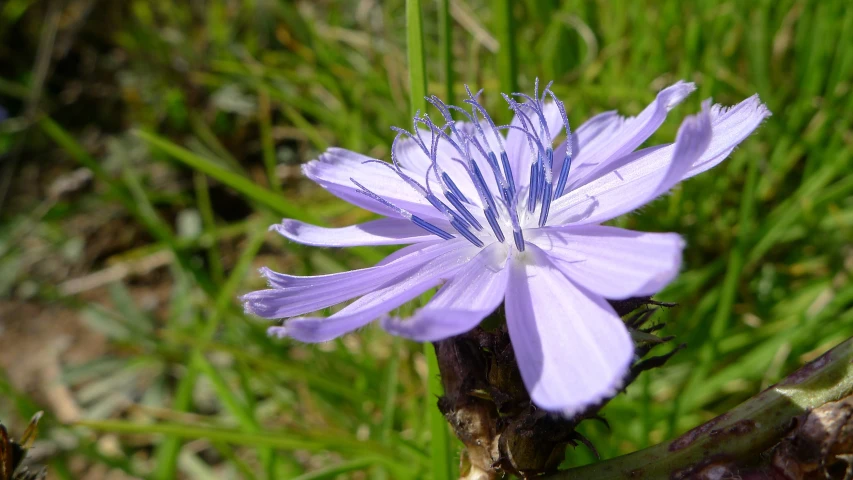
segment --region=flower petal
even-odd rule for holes
[[[246,312],[268,319],[284,318],[316,311],[373,291],[400,277],[417,271],[441,256],[460,250],[475,248],[462,238],[448,241],[441,240],[413,245],[404,249],[406,255],[398,256],[392,261],[379,266],[326,275],[304,277],[277,273],[265,268],[261,269],[262,275],[267,278],[272,288],[248,293],[241,298]]]
[[[354,179],[376,194],[398,207],[427,219],[444,218],[426,199],[397,175],[392,169],[376,163],[363,163],[375,159],[339,148],[330,148],[317,159],[303,165],[304,174],[334,195],[362,208],[390,217],[400,218],[398,213],[377,201],[360,193],[358,188],[350,179]]]
[[[574,282],[592,292],[609,299],[622,299],[638,296],[652,295],[660,290],[678,274],[684,243],[679,235],[668,233],[643,233],[606,226],[590,225],[581,226],[547,227],[531,231],[530,241],[545,251],[552,263]]]
[[[497,242],[488,246],[458,271],[452,280],[441,288],[434,298],[423,308],[419,309],[412,318],[387,317],[382,323],[383,328],[393,334],[419,341],[436,341],[466,332],[477,326],[483,318],[492,313],[503,300],[509,274],[505,267],[507,259],[507,249],[505,245]]]
[[[686,179],[703,172],[717,165],[730,155],[737,146],[757,129],[763,121],[772,114],[757,94],[729,108],[718,104],[712,107],[711,114],[713,129],[713,138],[707,150],[698,161],[694,163],[684,177]]]
[[[635,117],[625,118],[608,111],[594,117],[579,127],[576,133],[577,138],[572,161],[572,173],[569,178],[569,187],[584,184],[584,179],[589,178],[596,173],[607,169],[608,164],[632,152],[651,136],[665,120],[669,111],[679,104],[696,88],[694,84],[680,81],[659,92],[654,101]],[[555,151],[560,154],[555,157],[555,171],[562,167],[565,154],[565,142]]]
[[[581,224],[601,223],[636,209],[669,190],[682,179],[693,164],[699,160],[709,146],[712,136],[712,128],[708,109],[704,109],[700,114],[686,118],[679,129],[675,145],[668,156],[662,153],[666,148],[656,148],[647,155],[620,166],[615,170],[573,190],[552,203],[549,225],[559,225],[568,223]]]
[[[283,220],[281,224],[274,225],[269,228],[291,240],[302,244],[325,247],[343,247],[369,245],[386,245],[407,244],[435,240],[436,236],[427,232],[410,221],[404,219],[386,218],[341,228],[325,228],[290,219]],[[441,228],[450,228],[443,225],[437,225]]]
[[[633,358],[633,344],[624,324],[604,299],[584,291],[563,276],[547,259],[544,253],[532,244],[529,249],[511,261],[508,294],[505,301],[507,324],[521,375],[533,402],[541,408],[571,416],[615,394],[621,386]]]
[[[269,333],[280,337],[287,336],[303,342],[316,343],[330,340],[361,327],[420,295],[441,282],[453,276],[454,273],[481,250],[469,245],[459,247],[399,277],[387,283],[381,288],[364,295],[338,312],[328,317],[313,317],[295,318],[288,320],[280,327],[273,327]]]
[[[588,217],[599,199],[592,196],[585,198],[575,197],[570,200],[571,194],[583,190],[592,191],[617,186],[641,176],[652,177],[670,168],[675,160],[682,161],[675,153],[676,144],[667,144],[650,147],[636,152],[611,163],[609,172],[597,172],[594,178],[590,177],[585,180],[586,184],[552,203],[552,212],[559,210],[564,213],[557,215],[552,213],[549,223],[554,225]],[[710,110],[712,138],[707,150],[688,167],[681,177],[682,180],[712,168],[721,162],[771,114],[765,105],[761,103],[759,97],[755,95],[732,107],[714,105]],[[592,223],[584,219],[582,223]]]

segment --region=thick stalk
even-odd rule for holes
[[[438,375],[438,368],[432,344],[424,343],[424,351],[428,368],[426,407],[427,423],[430,433],[430,446],[432,470],[432,479],[437,480],[449,480],[454,477],[450,451],[450,438],[448,428],[443,416],[436,406],[436,401],[443,393]],[[406,0],[406,20],[410,97],[410,112],[413,117],[417,111],[425,112],[426,108],[427,79],[424,49],[422,7],[420,0]]]
[[[853,394],[853,337],[789,376],[781,382],[767,389],[728,412],[670,441],[627,455],[551,475],[546,478],[553,480],[566,479],[603,480],[631,478],[645,479],[656,478],[689,478],[711,463],[750,464],[781,440],[794,424],[794,419],[810,410]]]

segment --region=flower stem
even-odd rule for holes
[[[499,0],[494,3],[495,7],[495,23],[496,35],[499,42],[498,59],[498,72],[500,83],[500,90],[507,93],[517,92],[517,72],[516,51],[514,39],[514,25],[512,11],[514,3],[512,0]]]
[[[853,393],[853,337],[789,376],[781,382],[767,389],[728,412],[670,441],[627,455],[558,473],[547,477],[552,480],[567,479],[602,480],[632,478],[687,478],[707,461],[725,461],[737,464],[753,461],[763,452],[774,446],[792,425],[792,420],[807,411],[832,401],[836,401]]]
[[[423,25],[420,0],[406,0],[406,19],[407,41],[410,93],[410,111],[413,117],[417,110],[423,111],[427,108],[425,99],[427,88],[427,84],[423,38]]]
[[[454,81],[452,45],[452,19],[450,13],[449,0],[438,0],[438,21],[441,55],[441,61],[444,71],[445,89],[446,89],[444,101],[452,106],[455,102],[453,87]]]
[[[432,478],[436,480],[451,480],[458,477],[454,472],[448,425],[443,415],[437,406],[437,399],[444,394],[440,378],[437,358],[434,346],[430,343],[424,343],[423,346],[428,368],[427,413],[431,439],[430,448],[432,471]]]
[[[437,480],[450,480],[455,477],[451,458],[449,433],[447,424],[436,404],[437,400],[443,393],[438,373],[438,366],[433,344],[424,343],[424,352],[427,362],[428,369],[426,406],[431,440],[430,444],[432,463],[432,479]],[[423,40],[423,28],[421,0],[406,0],[406,23],[410,94],[410,111],[413,117],[418,110],[422,112],[426,110],[427,81]]]

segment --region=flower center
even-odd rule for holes
[[[516,249],[524,253],[525,243],[519,212],[523,213],[523,220],[538,213],[538,224],[541,228],[547,224],[551,201],[564,195],[572,158],[569,123],[564,106],[547,85],[540,96],[538,78],[533,96],[517,93],[511,95],[501,94],[517,117],[512,125],[497,126],[477,98],[466,85],[468,98],[463,102],[471,107],[470,112],[460,107],[445,104],[434,95],[426,100],[438,109],[446,123],[440,127],[426,114],[415,113],[412,132],[392,126],[397,135],[391,147],[391,163],[369,160],[392,169],[399,177],[427,200],[446,220],[450,228],[426,220],[398,206],[369,190],[354,179],[349,179],[359,188],[359,192],[381,203],[430,233],[446,240],[453,239],[458,234],[480,248],[494,240],[504,244],[507,239],[503,228],[510,228]],[[554,154],[544,101],[550,95],[560,114],[567,137],[565,158],[554,186]],[[529,152],[529,175],[525,186],[517,184],[511,161],[504,147],[505,140],[500,130],[520,132]],[[403,137],[415,144],[430,161],[422,184],[411,177],[411,171],[401,168],[396,148]],[[457,124],[450,111],[461,113],[469,123]],[[476,192],[478,203],[467,197],[459,185],[464,185],[469,194]],[[475,215],[479,210],[488,225],[488,231]],[[432,184],[437,182],[441,189],[441,194],[435,194]],[[425,142],[422,126],[428,130],[430,140]],[[454,179],[446,170],[452,166],[457,175]],[[523,98],[524,103],[516,102],[512,97]],[[520,157],[515,165],[523,165]],[[520,199],[527,199],[522,206]]]

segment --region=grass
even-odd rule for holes
[[[0,171],[16,179],[0,197],[0,293],[3,304],[78,312],[86,328],[108,339],[103,353],[82,363],[64,362],[57,380],[75,402],[77,418],[63,418],[44,394],[13,382],[15,363],[0,378],[0,417],[7,423],[46,408],[41,436],[54,452],[47,461],[55,478],[81,478],[80,470],[114,469],[138,478],[441,478],[432,464],[435,433],[426,356],[420,345],[396,341],[373,328],[320,347],[266,338],[263,325],[243,315],[234,297],[262,285],[254,269],[263,264],[298,274],[325,273],[374,264],[391,248],[332,250],[300,247],[265,231],[282,216],[329,225],[346,225],[371,218],[299,177],[297,167],[331,144],[387,159],[393,125],[410,125],[406,4],[400,0],[364,7],[352,2],[207,2],[202,10],[181,2],[131,0],[87,10],[85,0],[72,0],[51,44],[41,29],[50,1],[8,0],[0,10],[0,102],[12,117],[0,125]],[[503,110],[497,92],[514,84],[526,92],[537,78],[554,81],[575,128],[593,113],[614,109],[634,115],[665,85],[682,78],[697,83],[698,91],[676,111],[650,142],[671,141],[682,116],[697,111],[704,97],[729,105],[758,92],[774,115],[722,165],[685,183],[670,195],[615,223],[635,230],[680,232],[687,241],[683,274],[658,297],[680,305],[660,315],[666,331],[689,345],[664,368],[648,373],[604,410],[613,432],[592,424],[580,427],[606,459],[663,441],[733,406],[844,339],[853,328],[853,176],[853,45],[853,12],[842,3],[798,0],[746,2],[548,1],[511,2],[419,2],[423,20],[425,93],[464,95],[463,84],[484,89],[488,105]],[[78,296],[63,295],[62,285],[117,265],[132,272]],[[93,180],[59,195],[47,187],[81,167]],[[590,463],[592,455],[582,448],[568,451],[566,466]],[[170,259],[151,274],[133,272],[160,254]],[[49,58],[48,80],[39,83],[36,68]],[[100,236],[78,225],[95,221]],[[35,98],[37,116],[24,115]],[[145,300],[160,286],[159,302]],[[498,47],[513,38],[515,51]],[[116,238],[98,248],[98,237]]]

